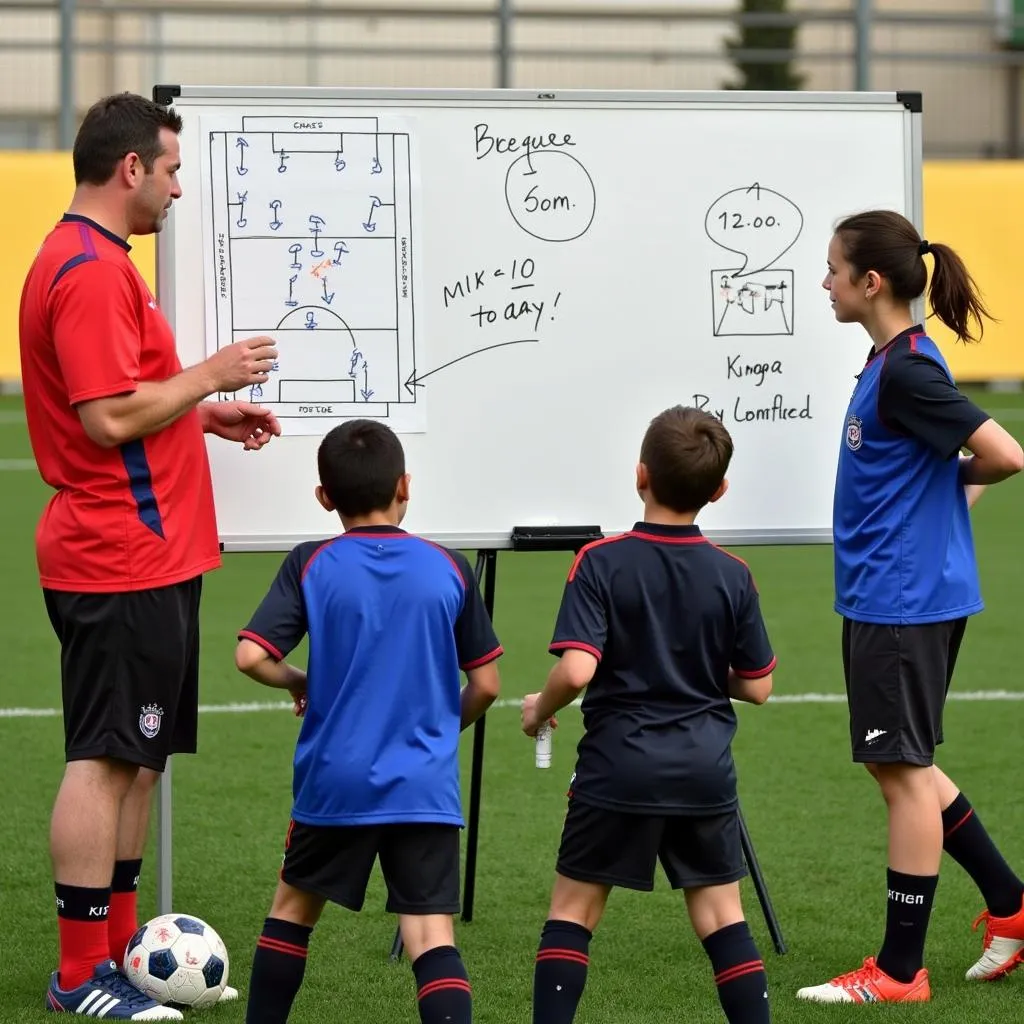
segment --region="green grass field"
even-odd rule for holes
[[[1020,1021],[1024,1015],[1024,971],[997,985],[979,986],[962,978],[981,946],[970,926],[982,903],[959,867],[945,860],[927,945],[934,997],[930,1006],[833,1009],[796,1003],[794,990],[854,967],[877,950],[885,918],[885,825],[884,804],[866,773],[850,761],[838,639],[840,622],[831,610],[831,548],[822,546],[738,549],[754,570],[777,657],[776,698],[763,708],[741,707],[737,749],[742,807],[790,951],[775,955],[752,886],[745,882],[746,909],[766,962],[775,1021],[916,1020],[947,1024]],[[174,910],[198,914],[219,929],[231,954],[231,982],[242,990],[242,1003],[208,1010],[201,1018],[224,1024],[242,1021],[252,952],[274,888],[290,806],[290,764],[297,722],[286,710],[216,711],[217,706],[279,699],[234,671],[234,633],[254,608],[280,561],[278,554],[233,554],[207,581],[203,609],[203,704],[216,706],[200,718],[200,753],[174,764]],[[580,720],[576,708],[562,713],[551,772],[535,770],[531,743],[519,732],[516,697],[541,686],[551,661],[546,648],[570,555],[499,554],[495,624],[507,652],[501,663],[505,702],[488,713],[474,920],[456,929],[475,991],[475,1020],[485,1024],[529,1022],[533,958],[547,903]],[[0,600],[6,666],[0,674],[0,764],[4,841],[0,847],[0,1024],[42,1022],[45,987],[57,953],[47,838],[50,807],[62,773],[62,730],[59,715],[11,715],[13,708],[59,709],[58,654],[36,580],[32,533],[48,493],[32,468],[19,468],[31,455],[18,399],[0,400],[0,525],[6,538]],[[942,764],[963,788],[1013,864],[1024,872],[1024,802],[1020,798],[1024,689],[1017,649],[1024,595],[1020,532],[1024,482],[1018,479],[989,491],[974,512],[986,609],[969,627],[948,710]],[[577,1021],[636,1024],[722,1021],[708,965],[691,931],[680,899],[661,878],[654,894],[615,892],[591,947],[591,972]],[[361,915],[329,907],[313,939],[305,984],[293,1012],[294,1021],[415,1021],[414,986],[406,959],[396,966],[387,960],[396,921],[383,912],[384,887],[376,873]],[[978,399],[1020,437],[1024,434],[1023,396],[982,394]],[[155,914],[155,852],[150,844],[140,894],[140,915]],[[463,743],[464,795],[468,807],[471,732]]]

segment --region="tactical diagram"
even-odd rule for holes
[[[794,331],[794,274],[792,270],[777,268],[776,263],[795,243],[803,227],[803,215],[797,206],[781,194],[756,183],[732,190],[715,201],[706,214],[705,231],[709,238],[722,248],[742,258],[741,266],[711,270],[713,321],[714,336],[792,335]]]
[[[207,352],[257,334],[275,338],[279,355],[269,381],[260,387],[218,397],[260,402],[288,421],[291,433],[318,433],[349,417],[381,417],[398,430],[425,430],[425,399],[414,385],[417,350],[414,279],[414,175],[409,133],[383,126],[377,116],[314,117],[240,115],[227,130],[223,118],[201,125],[202,137],[208,139],[209,193],[204,199],[205,254],[214,271],[207,276]]]

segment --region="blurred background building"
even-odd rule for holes
[[[925,155],[929,158],[1019,158],[1024,128],[1024,0],[563,0],[104,0],[0,0],[0,148],[67,148],[82,110],[99,95],[128,88],[148,95],[154,83],[308,86],[519,87],[637,89],[718,89],[744,80],[739,65],[756,61],[806,90],[915,89],[925,93]]]

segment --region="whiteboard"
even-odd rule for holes
[[[332,425],[357,415],[381,418],[400,434],[412,480],[407,530],[468,549],[508,548],[516,526],[595,526],[613,535],[643,517],[633,478],[642,435],[652,417],[671,404],[699,405],[720,416],[736,442],[727,495],[697,519],[708,536],[722,543],[829,543],[835,468],[847,402],[870,343],[860,329],[836,324],[821,283],[831,229],[840,217],[872,206],[898,210],[922,227],[920,94],[846,93],[433,91],[160,86],[153,94],[183,115],[181,195],[158,241],[158,299],[174,328],[183,365],[196,364],[221,344],[259,333],[275,337],[280,355],[271,379],[255,397],[280,415],[284,433],[256,455],[217,438],[207,438],[221,541],[226,550],[282,550],[341,528],[315,501],[317,445]]]

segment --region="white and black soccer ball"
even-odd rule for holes
[[[215,930],[201,919],[186,914],[165,914],[150,920],[135,933],[125,950],[123,971],[132,984],[161,1004],[184,1007],[201,1007],[216,1004],[228,983],[229,962],[225,945]]]

